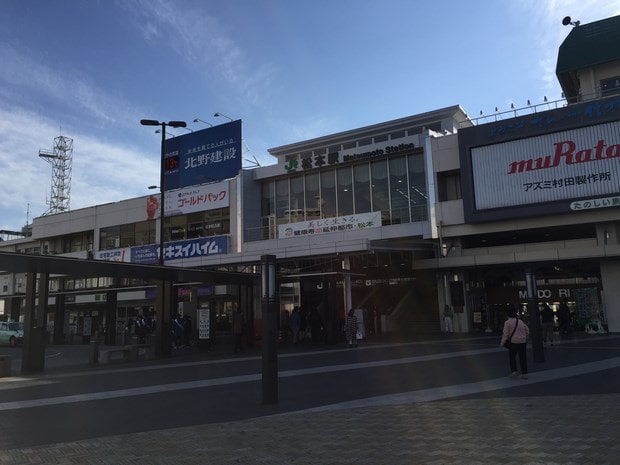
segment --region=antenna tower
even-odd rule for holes
[[[45,216],[69,211],[70,207],[70,190],[72,166],[73,139],[63,136],[59,136],[54,139],[54,147],[53,151],[43,150],[39,150],[39,157],[42,158],[52,165],[51,194],[47,203],[49,207],[47,211],[42,215]]]

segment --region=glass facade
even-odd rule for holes
[[[269,223],[265,220],[270,217],[275,218],[275,224],[283,224],[361,213],[380,211],[383,225],[398,224],[428,220],[428,202],[424,162],[424,155],[418,153],[347,165],[264,182],[262,186],[262,202],[261,209],[264,225]],[[269,231],[269,237],[274,238],[275,230]]]

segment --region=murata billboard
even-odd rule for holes
[[[582,104],[485,125],[459,130],[459,139],[465,220],[469,222],[490,221],[511,218],[620,206],[620,99],[615,98]]]
[[[241,137],[241,119],[224,124],[193,132],[166,140],[164,162],[164,185],[166,191],[218,181],[235,177],[241,169],[242,162]]]

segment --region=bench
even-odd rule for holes
[[[154,344],[148,344],[140,344],[117,346],[107,346],[99,348],[98,359],[98,364],[107,364],[111,362],[118,361],[128,362],[135,361],[142,359],[147,360],[154,358],[155,354],[155,348]]]

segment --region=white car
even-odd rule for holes
[[[23,322],[0,322],[0,344],[8,344],[12,346],[15,346],[23,342],[24,333]]]

